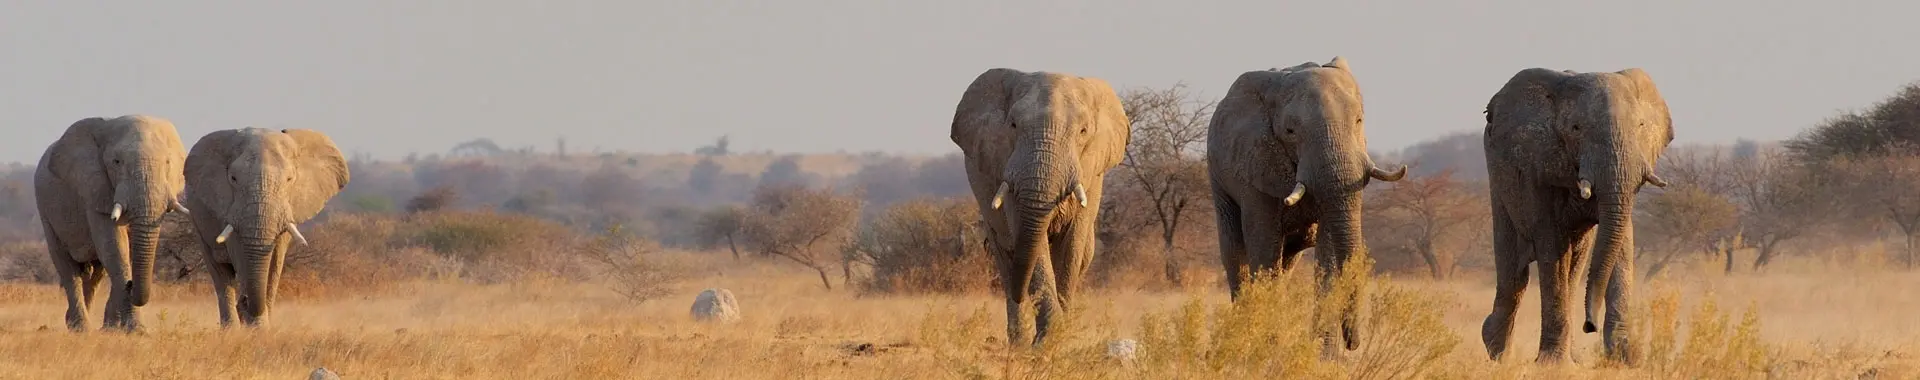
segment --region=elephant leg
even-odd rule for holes
[[[1052,240],[1058,242],[1050,245],[1051,263],[1054,277],[1052,282],[1053,290],[1058,296],[1058,303],[1063,307],[1069,306],[1076,296],[1084,278],[1092,253],[1093,227],[1094,223],[1090,222],[1091,217],[1082,217],[1069,225],[1059,234],[1062,238]]]
[[[1281,254],[1281,262],[1280,266],[1282,273],[1288,273],[1295,267],[1298,258],[1305,249],[1312,247],[1311,236],[1311,232],[1306,232],[1289,235],[1285,237]]]
[[[1035,332],[1032,345],[1038,347],[1043,343],[1050,329],[1053,318],[1062,311],[1063,305],[1060,294],[1057,290],[1060,286],[1053,281],[1056,276],[1051,260],[1043,258],[1035,258],[1032,271],[1034,279],[1029,288],[1029,292],[1036,301]]]
[[[131,300],[131,273],[126,233],[126,227],[117,225],[103,218],[94,218],[90,222],[92,226],[94,245],[99,266],[106,272],[108,297],[105,307],[105,327],[130,331],[138,328],[137,315]]]
[[[79,263],[78,267],[80,276],[83,280],[83,302],[87,305],[92,305],[98,284],[104,279],[105,271],[96,263]]]
[[[1574,280],[1575,270],[1578,266],[1576,261],[1567,259],[1568,253],[1577,243],[1554,235],[1555,239],[1539,239],[1536,252],[1547,252],[1542,256],[1548,260],[1538,261],[1538,268],[1541,272],[1541,338],[1536,362],[1544,364],[1557,364],[1567,362],[1569,358],[1568,343],[1570,339],[1570,305],[1568,301],[1573,299]]]
[[[1241,214],[1244,218],[1242,232],[1245,237],[1245,249],[1248,253],[1251,274],[1249,278],[1258,279],[1272,275],[1277,277],[1278,273],[1270,273],[1278,268],[1281,251],[1281,232],[1285,228],[1280,223],[1278,201],[1269,197],[1256,197],[1263,198],[1242,203]]]
[[[271,253],[270,273],[268,279],[268,295],[261,316],[256,316],[255,320],[263,320],[265,315],[270,315],[272,308],[277,300],[277,292],[284,269],[284,265],[287,253],[293,243],[290,233],[284,233],[281,237],[277,238],[274,249]]]
[[[86,313],[90,303],[91,295],[91,287],[86,287],[83,293],[84,274],[81,269],[86,265],[74,261],[64,245],[60,243],[57,237],[49,230],[47,246],[52,263],[55,269],[59,284],[66,298],[68,306],[65,319],[69,329],[75,332],[85,332],[88,324]]]
[[[208,264],[213,290],[216,296],[217,306],[222,328],[231,326],[236,315],[235,304],[236,298],[234,285],[235,271],[230,264],[216,263],[208,260]]]
[[[1502,358],[1511,339],[1517,308],[1529,282],[1529,266],[1532,256],[1518,240],[1518,232],[1499,210],[1496,202],[1494,218],[1495,226],[1493,233],[1494,253],[1494,264],[1496,271],[1496,285],[1492,310],[1482,323],[1482,341],[1491,359],[1496,361]]]
[[[1241,215],[1237,204],[1223,192],[1216,189],[1214,193],[1216,212],[1216,230],[1218,237],[1220,257],[1230,294],[1230,299],[1237,300],[1246,277],[1247,255]]]
[[[1638,366],[1639,353],[1635,350],[1625,316],[1629,312],[1626,300],[1631,299],[1631,284],[1634,272],[1630,262],[1615,267],[1606,290],[1605,314],[1603,340],[1606,355],[1631,367]]]

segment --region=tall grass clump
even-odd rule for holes
[[[849,258],[866,263],[873,269],[865,289],[870,292],[900,294],[985,294],[994,277],[993,263],[982,246],[982,235],[971,226],[978,218],[976,205],[964,198],[910,200],[890,206],[863,226],[846,249]]]

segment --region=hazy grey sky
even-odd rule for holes
[[[1599,2],[1495,1],[907,1],[893,0],[767,1],[620,1],[348,0],[301,2],[179,0],[163,2],[31,0],[7,3],[0,23],[0,161],[33,161],[68,124],[81,117],[149,113],[175,120],[187,145],[211,130],[248,126],[314,128],[330,134],[346,151],[393,159],[409,152],[440,152],[476,136],[547,151],[563,135],[572,150],[687,151],[727,132],[739,149],[793,151],[876,150],[919,153],[956,151],[946,134],[958,97],[975,74],[996,66],[1103,77],[1121,89],[1186,81],[1200,94],[1216,98],[1240,72],[1348,56],[1366,95],[1370,145],[1387,151],[1446,132],[1482,128],[1481,107],[1515,71],[1533,66],[1599,72],[1642,66],[1656,79],[1672,109],[1680,143],[1783,138],[1842,109],[1863,106],[1920,77],[1920,24],[1911,21],[1920,4],[1912,1],[1723,1],[1642,0]]]

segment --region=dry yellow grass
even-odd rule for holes
[[[1665,350],[1684,360],[1655,361],[1636,369],[1596,368],[1597,334],[1577,334],[1577,364],[1546,368],[1531,364],[1538,329],[1536,291],[1529,292],[1510,359],[1501,364],[1486,360],[1477,336],[1492,292],[1484,279],[1471,277],[1447,283],[1388,279],[1370,289],[1368,344],[1338,364],[1299,359],[1297,338],[1312,308],[1299,273],[1269,290],[1267,306],[1231,308],[1219,286],[1205,286],[1182,293],[1092,291],[1049,349],[1008,353],[999,343],[1004,315],[996,296],[878,296],[823,290],[808,270],[770,262],[739,264],[721,255],[674,254],[691,272],[672,298],[635,305],[599,285],[530,280],[488,286],[424,280],[373,295],[281,300],[269,328],[221,330],[205,284],[165,287],[143,311],[147,332],[134,335],[99,332],[72,334],[62,328],[63,305],[56,286],[0,285],[0,379],[98,379],[301,378],[315,367],[325,366],[350,379],[479,378],[983,379],[996,378],[1202,379],[1282,374],[1286,377],[1428,378],[1854,378],[1868,372],[1884,379],[1920,377],[1920,360],[1913,357],[1920,333],[1911,316],[1920,311],[1920,274],[1870,271],[1859,273],[1816,270],[1724,277],[1706,271],[1674,270],[1675,281],[1640,287],[1641,310],[1676,327]],[[691,320],[687,309],[696,292],[707,287],[725,287],[737,294],[746,319],[735,325],[704,325]],[[1125,364],[1103,358],[1106,339],[1140,339],[1141,357]],[[1751,304],[1759,340],[1741,340],[1743,317]],[[1707,300],[1720,312],[1700,313]]]

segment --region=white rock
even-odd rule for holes
[[[1138,347],[1138,343],[1132,339],[1116,339],[1118,340],[1109,341],[1107,345],[1107,357],[1124,361],[1132,361],[1136,358],[1136,354]]]
[[[737,322],[741,318],[739,307],[733,294],[726,289],[714,288],[709,288],[700,293],[697,297],[691,309],[692,317],[696,320],[701,321],[727,323]]]

